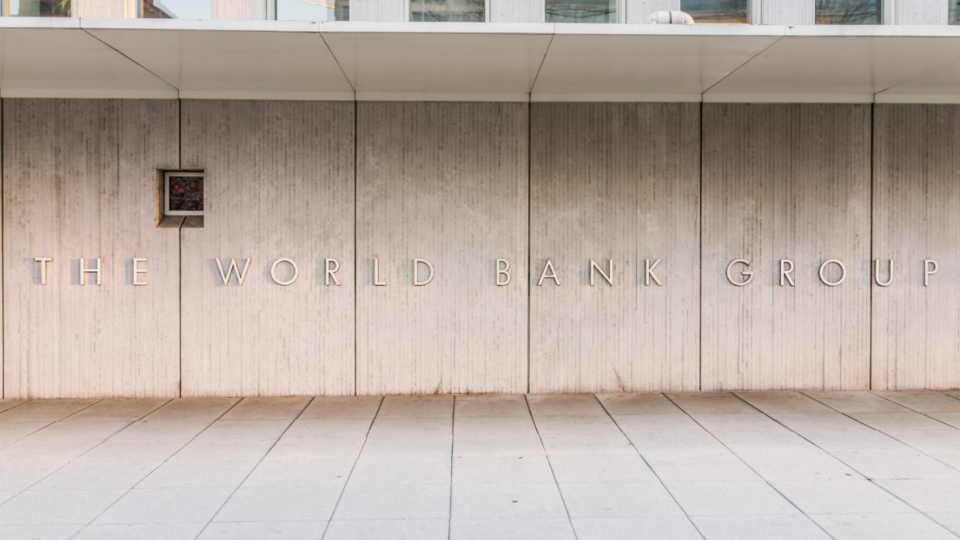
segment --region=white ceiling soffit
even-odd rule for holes
[[[354,92],[319,33],[319,23],[295,21],[219,21],[126,19],[122,20],[87,20],[82,21],[84,29],[180,90],[181,98],[343,100],[354,100]]]
[[[940,26],[805,26],[788,28],[787,35],[710,89],[704,95],[704,101],[741,102],[865,102],[882,101],[884,96],[898,93],[897,87],[905,85],[899,95],[923,96],[927,100],[939,102],[960,96],[960,80],[957,76],[955,60],[960,59],[960,28]],[[935,83],[928,87],[922,78],[926,74],[932,75],[928,82]]]
[[[79,19],[48,19],[4,17],[0,33],[0,97],[72,97],[76,98],[111,97],[176,98],[178,90],[115,51],[81,29]]]
[[[406,23],[402,24],[380,23],[340,22],[321,24],[321,33],[356,91],[358,100],[466,100],[527,101],[538,71],[550,44],[554,25],[548,24]]]
[[[757,26],[679,26],[575,24],[557,24],[554,38],[530,97],[535,101],[700,101],[703,93],[785,35],[785,27]]]

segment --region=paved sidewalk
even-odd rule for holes
[[[141,400],[0,401],[0,539],[56,539],[415,539],[578,540],[657,539],[957,539],[960,529],[960,392],[860,393],[620,394],[551,396],[467,396]]]

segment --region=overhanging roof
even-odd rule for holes
[[[78,97],[381,100],[833,102],[960,103],[960,27],[930,26],[679,26],[570,24],[404,23],[1,18],[0,23],[0,97]]]

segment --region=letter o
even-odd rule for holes
[[[280,258],[273,263],[270,270],[270,274],[275,283],[282,286],[288,286],[294,283],[299,278],[299,269],[297,264],[292,260],[288,258]],[[279,280],[276,274],[276,268],[282,263],[286,263],[290,264],[294,271],[293,275],[289,280],[283,281]]]
[[[832,287],[840,285],[845,279],[847,273],[845,265],[839,260],[832,259],[824,262],[819,269],[819,276],[822,282],[826,285]],[[841,270],[841,277],[836,282],[829,282],[825,276],[825,268],[832,263],[838,265]]]
[[[750,262],[743,259],[736,259],[729,264],[726,270],[726,276],[729,282],[735,286],[742,287],[747,285],[752,282],[754,275],[753,271],[744,271],[740,273],[748,278],[744,281],[740,282],[734,280],[731,271],[736,264],[743,264],[747,267],[750,267]]]

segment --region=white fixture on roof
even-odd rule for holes
[[[650,14],[645,20],[645,24],[679,24],[690,25],[695,24],[694,19],[687,13],[680,11],[659,11]]]

